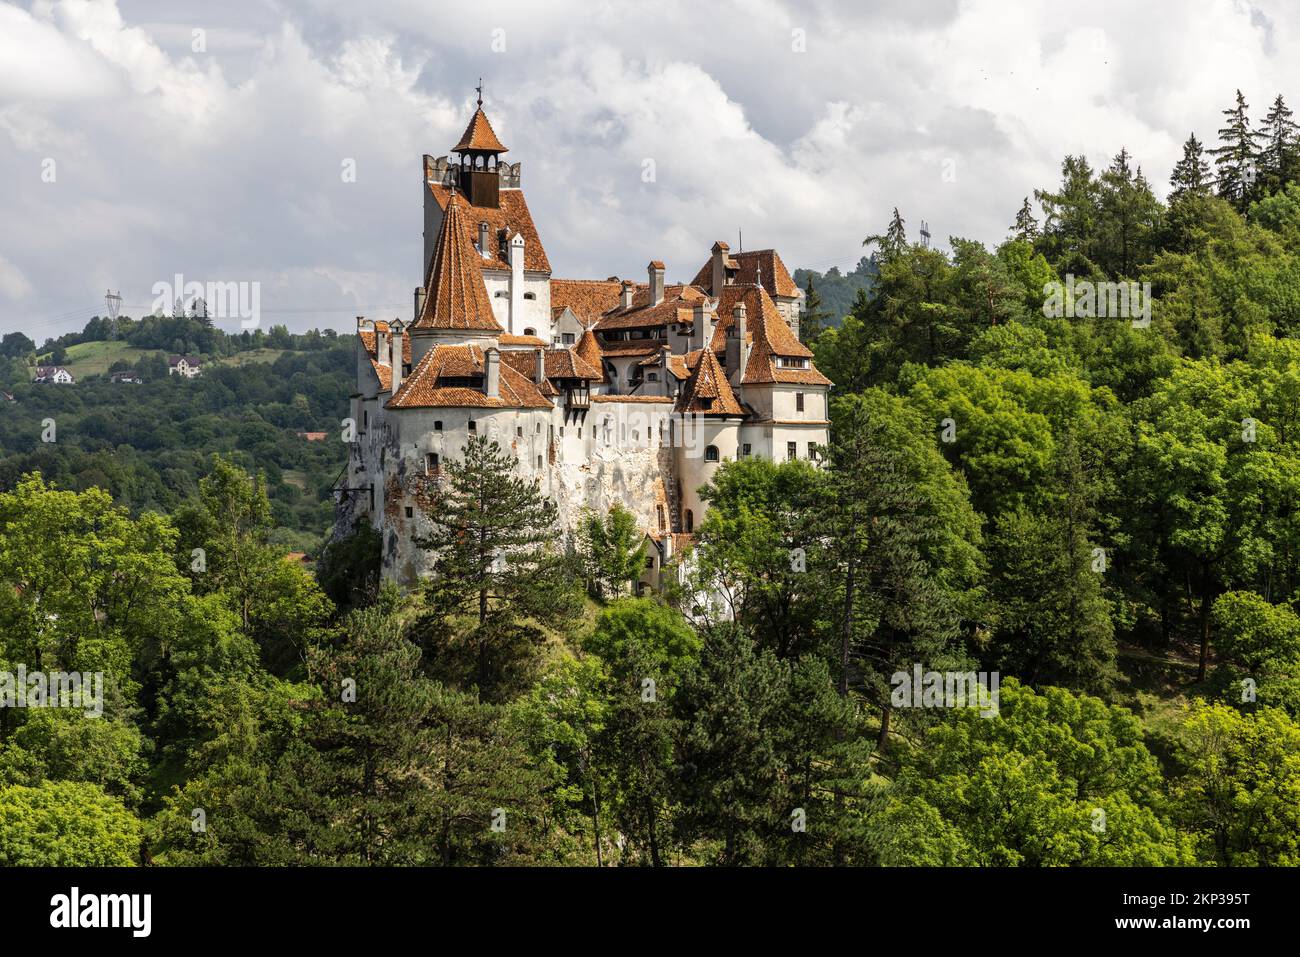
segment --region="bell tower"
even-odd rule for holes
[[[457,185],[468,202],[474,207],[499,208],[500,155],[508,151],[497,137],[482,108],[482,85],[481,78],[477,90],[477,108],[459,142],[451,151],[459,156],[457,170]]]

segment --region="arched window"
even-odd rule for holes
[[[525,292],[523,296],[524,300],[536,300],[536,293],[530,292]]]
[[[688,509],[685,513],[685,528],[688,533],[693,532],[693,512]]]
[[[719,462],[719,451],[716,446],[711,445],[706,448],[705,455],[705,460],[709,462]]]
[[[536,330],[530,327],[523,330],[523,335],[528,336],[536,336]]]

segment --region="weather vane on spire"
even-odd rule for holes
[[[478,94],[477,101],[478,106],[481,107],[483,102],[482,93],[483,91],[482,80],[480,76],[478,86],[475,88]]]

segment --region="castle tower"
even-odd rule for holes
[[[464,210],[468,205],[462,197],[453,193],[448,202],[430,268],[421,313],[409,330],[412,344],[412,362],[417,364],[433,346],[474,344],[484,347],[496,345],[496,339],[505,331],[494,316],[482,275],[481,258],[470,244],[464,222]]]
[[[500,208],[499,186],[500,176],[498,169],[501,154],[508,151],[497,137],[482,108],[482,87],[481,80],[478,90],[477,108],[459,141],[451,151],[459,155],[458,185],[470,204],[476,207],[495,209]]]

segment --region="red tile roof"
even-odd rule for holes
[[[743,416],[747,414],[736,397],[723,369],[712,350],[704,349],[690,354],[685,358],[692,373],[683,386],[677,400],[676,411],[712,415]]]
[[[456,146],[452,148],[452,152],[466,152],[472,150],[480,150],[501,153],[509,151],[500,141],[481,107],[475,112]]]
[[[429,350],[385,407],[391,409],[447,407],[518,408],[550,408],[551,404],[530,377],[524,376],[503,359],[500,365],[499,396],[490,398],[478,387],[445,384],[447,379],[482,378],[485,374],[485,355],[480,347],[466,345],[454,346],[440,345]]]
[[[493,313],[481,272],[480,257],[470,244],[464,225],[466,201],[458,196],[447,205],[431,264],[423,310],[411,329],[454,329],[504,332]]]
[[[550,285],[552,309],[569,307],[583,325],[588,325],[604,313],[619,306],[621,283],[617,280],[582,280],[552,279]]]
[[[508,249],[501,239],[502,229],[507,240],[518,232],[525,239],[524,268],[529,271],[550,273],[551,267],[522,191],[518,189],[501,189],[499,195],[499,208],[477,207],[467,208],[462,217],[467,238],[471,246],[477,243],[479,222],[487,222],[489,229],[488,255],[480,258],[484,268],[506,270],[510,268]],[[432,182],[428,187],[441,208],[446,209],[451,193],[450,187]]]
[[[733,311],[736,304],[745,303],[747,336],[751,344],[750,356],[742,377],[742,385],[768,383],[827,385],[832,384],[813,364],[811,351],[796,338],[765,288],[750,284],[726,286],[720,297],[711,348],[713,352],[725,353],[727,334],[734,321]],[[807,360],[808,367],[803,369],[782,368],[778,358]]]
[[[732,253],[727,256],[729,265],[734,265],[737,271],[733,281],[738,284],[750,284],[759,280],[770,295],[785,297],[797,297],[798,288],[778,253],[773,248]],[[701,266],[692,283],[698,285],[716,296],[720,291],[712,289],[712,259]],[[726,243],[715,243],[722,247],[723,253],[727,255]]]
[[[603,382],[607,381],[603,364],[601,347],[593,331],[589,328],[585,331],[573,351],[592,368],[599,372],[599,378],[593,381]]]

